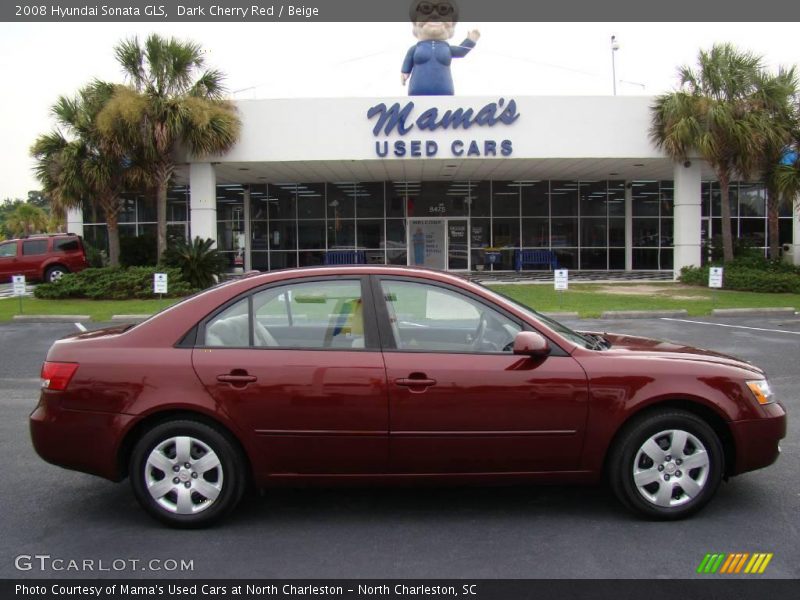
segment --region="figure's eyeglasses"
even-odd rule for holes
[[[416,9],[417,13],[427,16],[432,15],[434,12],[440,16],[448,16],[453,14],[454,10],[453,6],[448,2],[443,3],[421,2]]]

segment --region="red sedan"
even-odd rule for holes
[[[226,283],[181,302],[141,324],[74,335],[54,343],[43,366],[41,398],[30,419],[33,444],[41,457],[52,463],[118,481],[129,476],[136,498],[150,514],[174,526],[200,526],[233,510],[250,481],[259,487],[298,482],[330,483],[344,481],[563,482],[592,483],[606,477],[622,503],[652,518],[675,519],[695,512],[712,498],[722,478],[764,467],[776,461],[786,429],[785,411],[773,396],[763,371],[750,363],[712,352],[644,338],[576,332],[486,288],[445,273],[407,268],[362,266],[279,271]]]

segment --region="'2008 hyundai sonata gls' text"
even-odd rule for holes
[[[48,462],[115,480],[130,478],[135,496],[147,512],[173,526],[203,526],[231,511],[250,482],[261,488],[282,483],[352,481],[563,482],[594,483],[606,476],[619,499],[632,510],[651,518],[674,519],[694,513],[711,499],[723,478],[768,466],[776,460],[787,423],[783,407],[774,399],[763,371],[752,364],[713,352],[645,338],[576,332],[488,289],[447,273],[379,265],[279,271],[240,279],[206,290],[140,324],[77,334],[54,343],[43,366],[41,398],[29,421],[35,450]]]

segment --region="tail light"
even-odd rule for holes
[[[41,371],[42,387],[44,389],[62,391],[66,389],[79,366],[79,363],[57,362],[46,362],[43,363]]]

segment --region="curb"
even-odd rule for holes
[[[12,320],[19,322],[62,322],[66,323],[83,322],[91,321],[91,316],[87,315],[15,315]]]
[[[578,312],[542,312],[543,315],[554,319],[576,319],[580,318]]]
[[[149,314],[121,314],[119,315],[112,315],[110,319],[111,322],[117,322],[134,323],[141,322],[153,316]]]
[[[684,309],[678,310],[640,310],[618,311],[605,311],[600,314],[600,319],[624,319],[666,318],[676,318],[688,316],[688,311]]]
[[[790,307],[768,307],[764,308],[739,308],[713,309],[711,315],[716,317],[751,316],[795,316],[796,312],[794,308]]]

